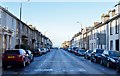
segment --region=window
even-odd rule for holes
[[[7,35],[5,33],[4,38],[4,44],[3,45],[4,49],[7,49]]]
[[[0,10],[0,25],[2,22],[2,12]]]
[[[111,39],[110,44],[110,50],[113,50],[113,41]]]
[[[9,43],[8,47],[10,50],[11,46],[10,48],[11,44],[11,35],[9,35]]]
[[[101,48],[102,50],[102,46],[101,44]]]
[[[95,38],[95,32],[94,34],[94,40]]]
[[[116,40],[115,44],[116,48],[116,51],[119,51],[119,40]]]
[[[112,35],[112,22],[110,22],[110,35]]]
[[[119,30],[118,19],[116,19],[115,29],[115,33],[118,34],[119,32]]]
[[[2,23],[2,19],[0,17],[0,24],[3,24]],[[1,26],[2,25],[0,25],[0,26]]]

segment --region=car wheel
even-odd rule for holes
[[[33,56],[31,62],[35,59],[34,58]]]
[[[101,58],[100,63],[102,66],[103,64],[103,60]]]
[[[28,59],[27,63],[29,66],[30,63],[30,59]]]
[[[41,56],[40,52],[39,55],[40,56]]]
[[[110,68],[110,62],[107,62],[107,68]]]
[[[116,69],[118,73],[119,71],[120,73],[120,70],[118,66]]]
[[[95,57],[94,59],[94,63],[96,63],[97,62]]]
[[[86,55],[86,59],[89,59],[88,55],[87,57]]]
[[[21,64],[22,67],[25,67],[26,65],[25,59]]]
[[[93,58],[91,58],[91,62],[93,62]]]

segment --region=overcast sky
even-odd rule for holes
[[[110,2],[109,2],[110,0],[107,2],[68,2],[70,1],[66,2],[32,2],[32,0],[29,2],[22,2],[22,21],[26,23],[31,24],[37,28],[40,31],[52,40],[54,44],[54,46],[61,46],[61,43],[66,40],[70,40],[75,33],[79,32],[81,27],[80,25],[82,24],[84,26],[82,27],[89,26],[93,25],[93,22],[100,21],[100,17],[102,14],[103,13],[107,13],[108,10],[112,9],[117,2],[112,1]],[[9,11],[19,18],[19,12],[20,2],[4,2],[0,3],[3,7],[7,7]],[[79,23],[76,22],[79,21]],[[48,0],[43,0],[46,1]],[[53,1],[55,0],[50,0]]]

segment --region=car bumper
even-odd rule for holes
[[[85,54],[79,53],[77,53],[81,56],[85,56]]]
[[[3,67],[5,65],[9,66],[7,65],[18,65],[22,63],[22,61],[3,61],[2,63]]]

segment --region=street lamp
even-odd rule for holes
[[[81,33],[82,31],[82,24],[80,24],[81,26]],[[77,23],[80,23],[78,20]]]

